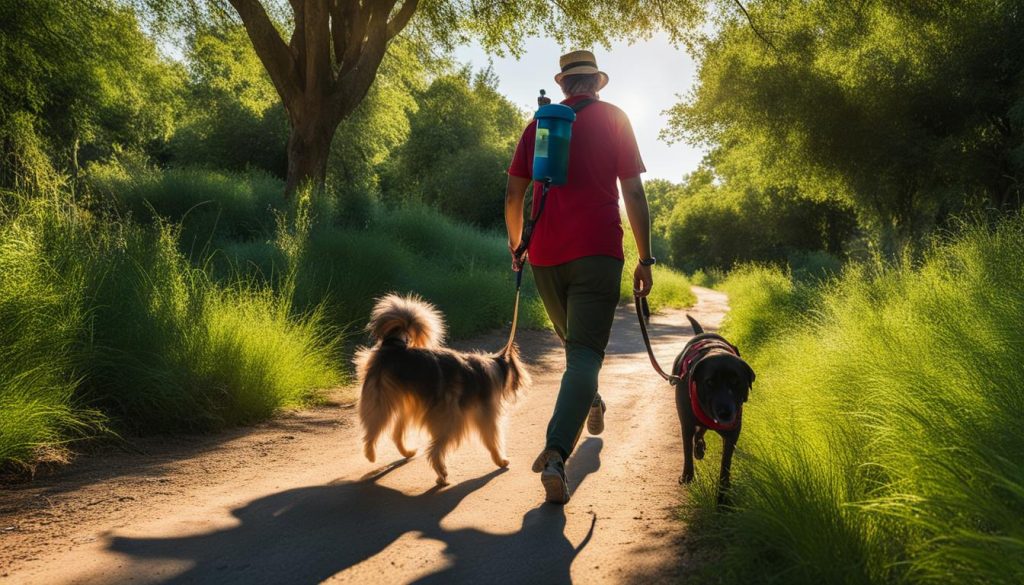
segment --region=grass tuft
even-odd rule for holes
[[[714,510],[713,472],[706,465],[686,510],[697,536],[722,556],[704,577],[727,583],[750,581],[801,583],[878,583],[899,582],[1018,583],[1024,573],[1024,470],[1018,458],[1024,451],[1024,334],[1019,326],[1024,304],[1024,218],[1018,214],[994,227],[966,226],[959,235],[934,242],[922,262],[883,266],[850,265],[837,279],[813,285],[797,284],[778,269],[747,267],[734,272],[723,284],[733,308],[723,329],[752,362],[758,376],[748,408],[734,472],[734,508],[727,513]]]

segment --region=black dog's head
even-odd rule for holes
[[[696,385],[698,400],[702,409],[718,423],[728,425],[736,420],[742,404],[747,401],[755,375],[751,367],[740,357],[723,352],[716,352],[709,355],[699,361],[691,375]]]

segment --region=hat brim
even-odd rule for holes
[[[562,78],[569,75],[586,74],[598,74],[600,77],[600,82],[597,89],[598,91],[607,85],[609,77],[605,72],[601,71],[595,67],[587,65],[580,65],[561,72],[555,75],[554,79],[556,83],[561,83]]]

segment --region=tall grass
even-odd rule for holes
[[[723,284],[733,307],[724,329],[751,361],[759,376],[748,404],[738,458],[734,467],[733,507],[727,511],[714,510],[714,470],[707,466],[692,489],[687,509],[694,537],[719,556],[700,576],[716,582],[855,583],[1019,583],[1024,577],[1024,410],[1024,262],[1024,217],[1018,215],[992,228],[976,225],[934,244],[919,264],[908,261],[892,267],[850,266],[841,277],[807,292],[777,269],[748,268],[735,273]]]
[[[213,428],[262,418],[281,408],[297,406],[316,399],[318,390],[340,382],[336,340],[315,313],[294,315],[287,298],[260,287],[239,284],[228,289],[211,282],[204,271],[191,266],[179,251],[176,230],[162,223],[146,228],[128,221],[110,221],[87,213],[60,199],[19,197],[0,220],[0,353],[0,463],[31,464],[69,440],[98,433],[107,419],[115,429],[145,432]]]
[[[677,308],[689,306],[696,302],[696,297],[691,290],[690,280],[682,273],[663,264],[658,264],[652,270],[652,277],[654,284],[648,297],[650,309],[655,312],[663,308]],[[632,231],[625,216],[622,220],[624,231],[623,247],[624,253],[624,267],[620,287],[620,297],[622,301],[633,302],[633,275],[639,256]]]

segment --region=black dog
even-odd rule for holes
[[[705,451],[704,433],[710,428],[722,436],[724,442],[720,473],[718,500],[720,504],[725,502],[729,486],[731,459],[740,434],[742,419],[742,406],[747,400],[755,375],[751,367],[740,358],[738,349],[719,335],[705,332],[697,321],[687,315],[696,335],[687,344],[673,363],[673,372],[680,378],[676,386],[676,404],[681,425],[684,450],[684,464],[680,483],[690,483],[694,476],[694,459],[703,459]]]

